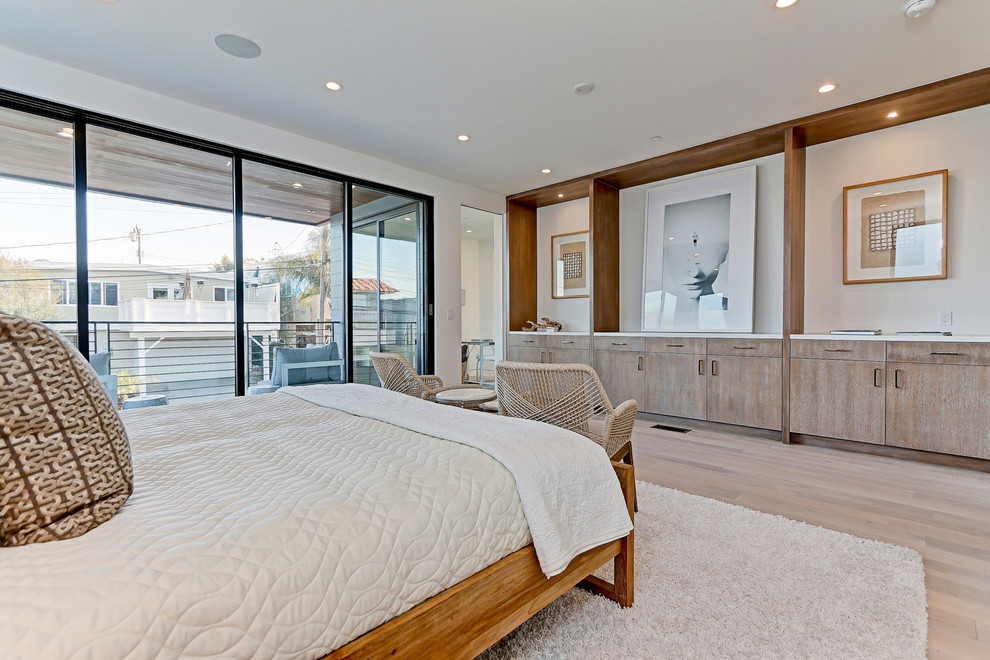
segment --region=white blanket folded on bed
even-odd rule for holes
[[[428,435],[474,447],[497,459],[513,475],[543,573],[549,577],[562,572],[573,558],[592,547],[626,536],[633,527],[617,480],[608,458],[600,446],[576,433],[543,423],[492,415],[431,402],[370,386],[353,384],[322,387],[286,387],[279,390],[315,404],[382,421]],[[505,442],[507,433],[516,438],[525,438],[526,442]],[[551,456],[569,456],[567,461],[547,459]]]

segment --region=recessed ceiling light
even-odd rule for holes
[[[675,237],[674,236],[670,236],[669,235],[668,240],[675,240]]]
[[[264,219],[269,220],[273,219],[272,218],[272,216],[264,216]]]
[[[292,186],[293,188],[298,189],[303,187],[303,184],[299,183],[300,182],[296,182],[292,184]]]
[[[310,209],[309,208],[308,213],[313,214],[317,213],[316,212],[315,210]]]
[[[56,134],[63,137],[73,137],[74,133],[74,129],[70,127],[65,127]]]
[[[228,160],[225,165],[226,167],[230,167],[232,163],[230,160]]]
[[[552,170],[549,168],[544,168],[540,171],[544,174],[548,174],[551,173]]]
[[[466,233],[472,233],[472,230],[468,229],[469,230],[465,230]]]
[[[410,217],[405,217],[404,220],[407,221],[412,221],[412,218]]]
[[[324,84],[326,88],[332,91],[339,91],[342,89],[342,85],[338,82],[334,81],[329,81]]]
[[[881,191],[880,191],[873,193],[874,196],[878,196],[883,195],[883,192]]]
[[[891,119],[896,118],[899,116],[898,112],[894,111],[890,111],[886,116]]]
[[[220,49],[229,54],[236,57],[249,59],[258,57],[261,53],[260,47],[254,42],[246,38],[237,35],[229,34],[222,34],[215,37],[215,43]]]
[[[469,136],[465,134],[460,134],[462,135],[458,135],[457,139],[460,141],[465,142],[469,140],[470,140],[470,136]]]
[[[657,143],[662,141],[662,136],[657,135],[650,137],[650,141],[654,143]]]
[[[558,198],[563,198],[565,194],[561,193],[559,195],[558,193]]]
[[[786,8],[791,6],[795,4],[798,0],[776,0],[775,5],[778,8]]]
[[[836,84],[832,83],[827,83],[818,88],[818,92],[823,94],[828,93],[836,89]]]
[[[573,92],[578,95],[585,95],[590,93],[594,88],[594,84],[589,82],[585,82],[577,84],[573,88]]]

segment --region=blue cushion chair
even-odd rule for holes
[[[343,382],[343,369],[344,361],[340,358],[338,346],[334,341],[324,345],[301,348],[278,347],[274,348],[274,360],[271,379],[261,381],[247,390],[249,395],[273,392],[286,385],[296,385],[336,383]]]
[[[110,373],[110,363],[111,355],[110,351],[103,351],[91,354],[89,360],[100,380],[110,395],[112,401],[117,405],[118,399],[118,382],[117,375]]]

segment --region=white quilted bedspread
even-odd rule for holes
[[[573,495],[521,493],[532,475],[513,476],[503,463],[455,438],[443,439],[415,431],[417,419],[399,426],[337,410],[321,391],[334,389],[382,410],[407,398],[428,415],[438,410],[446,425],[469,437],[471,421],[492,425],[483,413],[450,409],[373,388],[336,385],[286,389],[318,401],[319,405],[284,392],[217,402],[131,411],[122,415],[132,444],[136,492],[114,518],[78,539],[0,550],[0,658],[318,658],[531,542],[527,519],[534,500],[549,499],[540,509],[552,516],[576,506],[551,501]],[[502,443],[527,443],[518,426],[506,419]],[[567,434],[570,455],[598,448],[579,436]],[[542,460],[565,463],[571,458],[557,449]],[[559,551],[574,544],[567,540],[549,544]],[[615,528],[630,527],[627,515]]]

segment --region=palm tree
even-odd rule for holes
[[[324,223],[311,231],[307,238],[304,250],[297,253],[275,256],[271,262],[278,278],[282,285],[283,300],[282,319],[290,321],[294,321],[294,303],[307,303],[315,298],[318,299],[316,333],[316,343],[321,344],[326,343],[326,303],[329,296],[332,277],[331,258],[331,229],[329,223]],[[297,298],[293,300],[292,292],[298,292]]]

